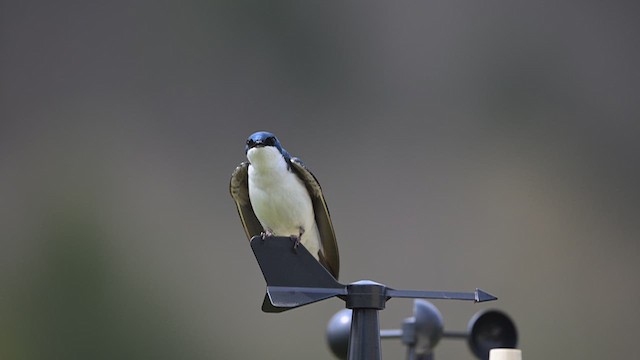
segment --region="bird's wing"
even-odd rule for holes
[[[250,240],[253,236],[261,234],[263,232],[263,228],[254,212],[249,198],[248,181],[248,162],[242,162],[234,171],[230,180],[230,193],[236,204],[239,215],[247,237]]]
[[[314,175],[308,169],[300,159],[296,158],[291,158],[290,163],[292,164],[292,168],[304,182],[310,195],[313,205],[316,223],[320,234],[322,248],[319,257],[321,264],[338,280],[339,268],[339,255],[337,243],[328,208],[324,199],[320,185]]]

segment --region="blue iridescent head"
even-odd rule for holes
[[[272,146],[276,148],[286,157],[288,157],[288,153],[283,149],[279,141],[275,135],[269,132],[264,131],[260,131],[254,133],[248,137],[245,147],[245,153],[252,148],[257,148],[261,147]]]

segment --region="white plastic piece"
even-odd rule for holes
[[[522,360],[522,355],[520,349],[495,348],[490,350],[489,355],[489,360]]]

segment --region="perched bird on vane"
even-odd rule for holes
[[[339,255],[336,239],[328,209],[319,184],[316,178],[298,158],[293,157],[284,149],[275,135],[264,131],[253,133],[246,141],[245,152],[249,161],[241,163],[233,172],[230,183],[230,192],[236,204],[246,234],[249,239],[256,235],[269,236],[290,236],[295,246],[301,243],[337,280],[339,272]]]

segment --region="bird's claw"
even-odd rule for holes
[[[301,242],[300,243],[300,238],[299,236],[291,235],[290,238],[293,243],[293,249],[294,253],[297,253],[297,249]]]
[[[290,235],[290,239],[294,242],[293,249],[294,253],[297,253],[297,249],[301,242],[301,238],[305,231],[305,230],[301,225],[299,228],[299,234],[298,236],[294,235]]]
[[[265,231],[261,232],[260,236],[263,242],[266,238],[267,237],[272,237],[273,235],[273,231],[270,229],[265,229]]]

